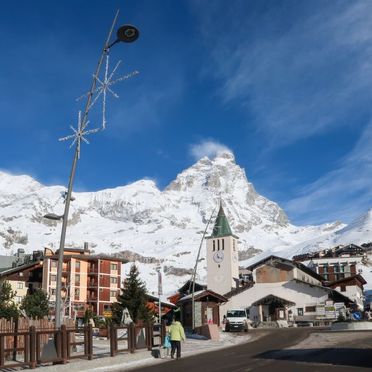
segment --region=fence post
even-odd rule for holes
[[[3,367],[4,367],[5,360],[4,349],[5,336],[1,335],[0,336],[0,368]]]
[[[114,325],[113,325],[109,328],[110,342],[110,356],[113,357],[115,356],[117,351],[115,347],[115,338],[117,337],[117,333],[116,329]]]
[[[93,358],[93,331],[92,324],[88,324],[87,335],[88,353],[88,360],[92,360]]]
[[[29,339],[30,361],[30,367],[31,369],[35,369],[36,367],[36,362],[37,358],[36,351],[36,341],[37,339],[36,330],[35,326],[30,326],[29,329]]]
[[[13,354],[13,361],[16,361],[17,357],[18,340],[18,336],[19,322],[18,318],[15,318],[14,321],[14,330],[13,347],[14,347]]]
[[[134,353],[136,344],[136,340],[135,329],[134,323],[130,323],[130,324],[128,327],[128,348],[130,352],[130,353]]]
[[[153,324],[151,323],[147,323],[146,326],[146,339],[147,349],[150,351],[152,349],[153,341]]]

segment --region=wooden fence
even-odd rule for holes
[[[27,367],[32,369],[41,364],[50,363],[67,363],[69,359],[78,358],[85,358],[89,360],[93,359],[93,333],[91,324],[82,328],[75,328],[72,321],[67,324],[62,325],[60,329],[56,329],[53,323],[46,320],[36,321],[28,321],[24,319],[20,319],[19,323],[0,320],[0,369],[4,368]],[[165,326],[157,327],[152,324],[137,326],[133,324],[123,327],[111,327],[109,331],[110,339],[110,355],[113,356],[121,352],[128,352],[132,353],[139,349],[144,349],[151,350],[153,346],[157,346],[161,345],[165,334]],[[75,333],[83,334],[83,340],[76,342],[75,337]],[[76,353],[77,350],[81,352]]]
[[[24,365],[31,366],[33,361],[29,359],[40,359],[40,356],[34,355],[36,351],[43,350],[44,346],[60,331],[55,330],[55,323],[45,319],[35,320],[23,318],[12,320],[8,320],[1,318],[0,321],[0,367],[7,367]],[[69,330],[68,336],[70,344],[74,345],[75,341],[75,324],[73,320],[66,320],[63,327]],[[30,357],[30,352],[34,357]]]

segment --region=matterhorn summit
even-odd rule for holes
[[[156,287],[156,266],[160,264],[165,272],[164,286],[166,291],[171,291],[190,277],[204,229],[213,212],[221,201],[233,233],[240,237],[238,246],[240,263],[244,265],[254,255],[267,252],[281,254],[300,244],[317,237],[329,236],[346,226],[339,223],[300,227],[292,225],[283,210],[274,202],[257,193],[252,183],[247,178],[245,171],[236,162],[233,153],[229,151],[222,151],[213,158],[204,157],[178,175],[164,190],[160,190],[153,180],[143,179],[127,185],[95,192],[74,192],[75,199],[71,205],[65,246],[81,247],[85,241],[95,253],[116,254],[136,261],[150,289]],[[56,249],[59,244],[61,227],[59,222],[47,220],[42,217],[47,213],[63,214],[63,194],[66,188],[59,186],[44,186],[28,176],[15,176],[1,172],[0,177],[0,248],[2,254],[13,254],[19,247],[28,251],[41,250],[45,247]],[[203,247],[198,273],[198,280],[205,280],[205,247]]]

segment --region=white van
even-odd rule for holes
[[[226,332],[233,331],[243,331],[247,332],[248,330],[248,325],[249,321],[247,311],[244,309],[231,309],[226,312],[225,326],[225,330]]]

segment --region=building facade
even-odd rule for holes
[[[117,301],[117,297],[120,291],[121,285],[121,265],[124,261],[123,259],[100,255],[91,255],[89,249],[74,249],[66,248],[64,252],[64,258],[62,276],[62,298],[64,299],[65,315],[71,318],[82,318],[87,307],[99,316],[106,317],[111,316],[111,307],[112,303]],[[51,305],[54,305],[56,297],[57,277],[58,252],[55,254],[51,251],[46,250],[44,257],[43,268],[43,278],[42,287],[49,295]]]

